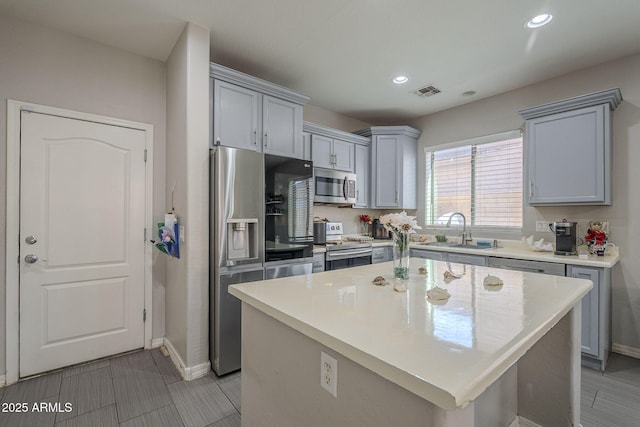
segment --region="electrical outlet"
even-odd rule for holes
[[[550,223],[546,221],[536,221],[536,232],[551,232],[551,230],[549,226]]]
[[[321,351],[320,383],[322,387],[335,397],[337,397],[337,360],[325,353],[326,352]]]

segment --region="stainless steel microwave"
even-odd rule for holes
[[[356,174],[346,172],[320,168],[314,168],[314,187],[315,189],[314,202],[321,203],[349,205],[356,203]]]

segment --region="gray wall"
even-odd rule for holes
[[[146,58],[84,39],[51,30],[25,22],[0,16],[0,108],[0,146],[6,147],[6,100],[11,99],[152,124],[154,128],[154,220],[162,218],[165,205],[165,67],[162,62]],[[0,155],[0,296],[0,375],[5,373],[5,275],[6,149],[2,148]],[[154,324],[153,337],[164,336],[164,262],[156,256],[154,260],[153,306]]]
[[[166,337],[178,353],[186,368],[201,366],[208,363],[208,327],[209,311],[208,284],[209,236],[208,229],[209,207],[208,201],[209,175],[209,29],[188,23],[167,60],[167,200],[171,200],[171,190],[175,187],[173,200],[176,214],[184,229],[185,242],[181,246],[179,259],[170,259],[167,264]]]
[[[634,219],[640,215],[640,192],[634,184],[640,180],[640,167],[636,164],[640,158],[640,64],[640,55],[635,55],[570,74],[418,119],[409,124],[423,131],[419,144],[419,183],[424,190],[424,147],[521,128],[524,120],[516,113],[520,109],[597,91],[617,87],[621,89],[624,101],[613,113],[613,206],[604,207],[524,207],[524,235],[553,240],[553,234],[535,233],[535,220],[551,221],[566,218],[573,221],[578,221],[580,234],[585,234],[589,219],[609,220],[611,240],[619,246],[622,260],[612,271],[612,339],[618,350],[640,357],[640,264],[636,253],[637,239],[640,234],[640,222]],[[424,191],[420,191],[418,215],[423,222],[424,208]],[[572,159],[567,159],[574,164],[580,162],[580,152]]]

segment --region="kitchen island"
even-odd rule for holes
[[[278,426],[365,425],[449,426],[522,425],[529,422],[545,425],[580,425],[580,301],[593,285],[587,280],[432,261],[412,259],[407,293],[393,291],[392,264],[387,263],[231,286],[230,293],[242,300],[242,425]],[[321,351],[336,360],[336,397],[321,388]],[[445,302],[427,299],[427,291],[436,286],[446,289],[452,295]],[[488,273],[497,276],[505,283],[499,286],[485,286],[483,282]],[[370,282],[378,275],[384,276],[392,285],[376,286]],[[462,277],[445,282],[443,273],[448,270]],[[428,270],[426,275],[417,273],[420,266]]]

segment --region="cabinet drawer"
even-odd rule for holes
[[[373,248],[372,253],[372,264],[384,262],[386,261],[386,254],[385,256],[386,248],[384,247],[380,247],[376,248]]]
[[[410,256],[412,257],[424,259],[430,259],[437,260],[441,261],[446,260],[446,253],[437,251],[428,250],[410,249]]]
[[[312,268],[314,273],[316,272],[320,272],[325,271],[325,254],[323,253],[318,253],[313,255],[313,259]]]

